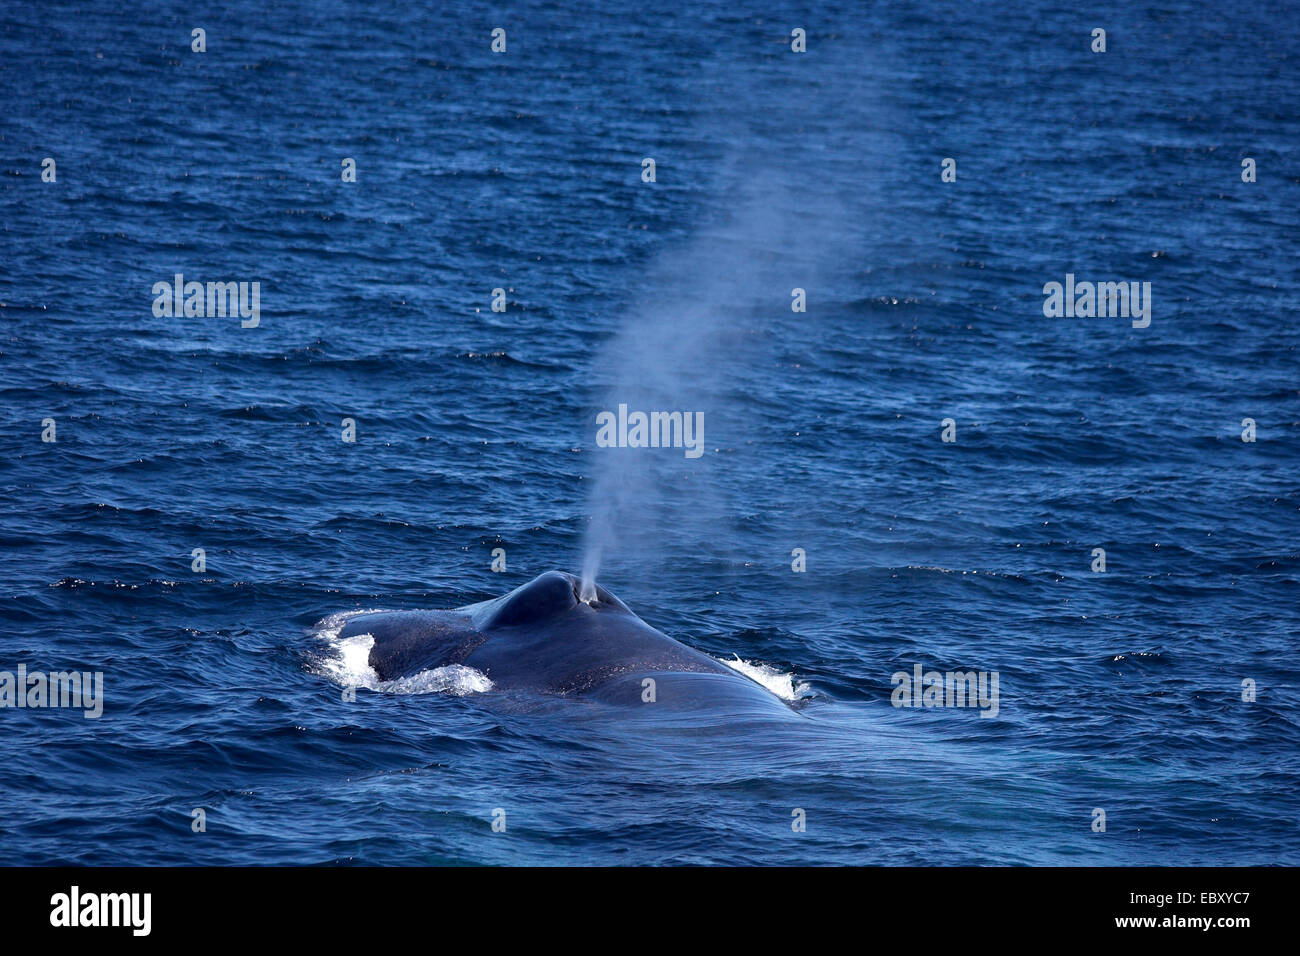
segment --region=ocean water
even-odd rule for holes
[[[0,708],[0,829],[9,862],[99,864],[1202,864],[1299,863],[1300,414],[1299,233],[1300,20],[1293,5],[1070,5],[491,3],[263,5],[240,0],[216,9],[49,3],[0,9],[0,670],[103,672],[103,710]],[[331,634],[330,617],[358,609],[454,607],[497,596],[547,570],[587,569],[654,627],[759,676],[789,700],[790,719],[760,724],[706,711],[670,725],[595,710],[577,699],[504,702],[474,674],[428,674],[403,686],[377,686]],[[703,413],[703,453],[596,446],[596,414],[618,406]],[[1081,281],[1150,282],[1148,326],[1115,316],[1045,316],[1044,285]],[[894,674],[924,670],[997,672],[996,707],[893,707]],[[155,314],[154,288],[184,279],[260,283],[258,319]]]

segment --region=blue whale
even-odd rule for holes
[[[460,664],[477,669],[492,681],[494,690],[592,698],[615,704],[723,708],[734,714],[793,714],[789,706],[760,683],[651,627],[604,587],[597,586],[594,600],[581,601],[579,578],[567,573],[551,570],[499,598],[451,610],[372,611],[349,617],[339,637],[372,636],[368,663],[383,682],[408,677],[428,669]]]

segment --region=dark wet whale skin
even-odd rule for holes
[[[591,605],[579,599],[580,580],[570,574],[551,570],[498,599],[453,610],[365,612],[349,619],[339,635],[345,638],[368,634],[374,638],[368,661],[382,681],[414,675],[426,669],[461,663],[483,672],[498,690],[522,690],[561,695],[584,695],[613,702],[644,703],[645,677],[655,679],[655,702],[748,704],[759,709],[790,712],[788,707],[767,689],[707,655],[677,641],[647,624],[605,588],[599,586]]]

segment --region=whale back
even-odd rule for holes
[[[350,619],[340,633],[340,637],[347,638],[368,634],[373,638],[368,663],[382,681],[387,681],[415,674],[427,669],[464,663],[473,650],[486,640],[486,636],[475,628],[468,615],[455,611],[381,611],[361,614]]]
[[[453,610],[431,611],[380,611],[360,613],[348,621],[340,635],[345,638],[368,634],[373,638],[368,662],[382,681],[415,675],[424,670],[460,664],[482,671],[498,690],[526,690],[559,695],[584,694],[612,702],[642,703],[646,676],[676,697],[675,690],[716,700],[729,697],[785,706],[765,688],[711,657],[677,641],[646,623],[603,587],[589,603],[579,599],[580,581],[574,576],[553,570],[497,599]]]

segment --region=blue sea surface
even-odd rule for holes
[[[7,864],[1300,864],[1300,258],[1300,21],[1295,4],[1181,4],[761,3],[233,3],[212,7],[49,2],[0,8],[0,670],[103,672],[103,710],[0,708],[0,832]],[[669,727],[557,697],[521,708],[490,692],[362,686],[350,701],[325,619],[362,608],[450,608],[497,596],[554,567],[577,573],[599,559],[597,579],[654,627],[717,658],[747,662],[790,698],[790,720],[758,723],[710,713]],[[618,406],[703,412],[705,453],[596,446],[596,415]],[[998,672],[997,709],[895,706],[894,674],[922,670]],[[1045,284],[1149,281],[1150,326],[1114,316],[1045,316]],[[155,314],[155,284],[185,281],[260,282],[259,319]]]

